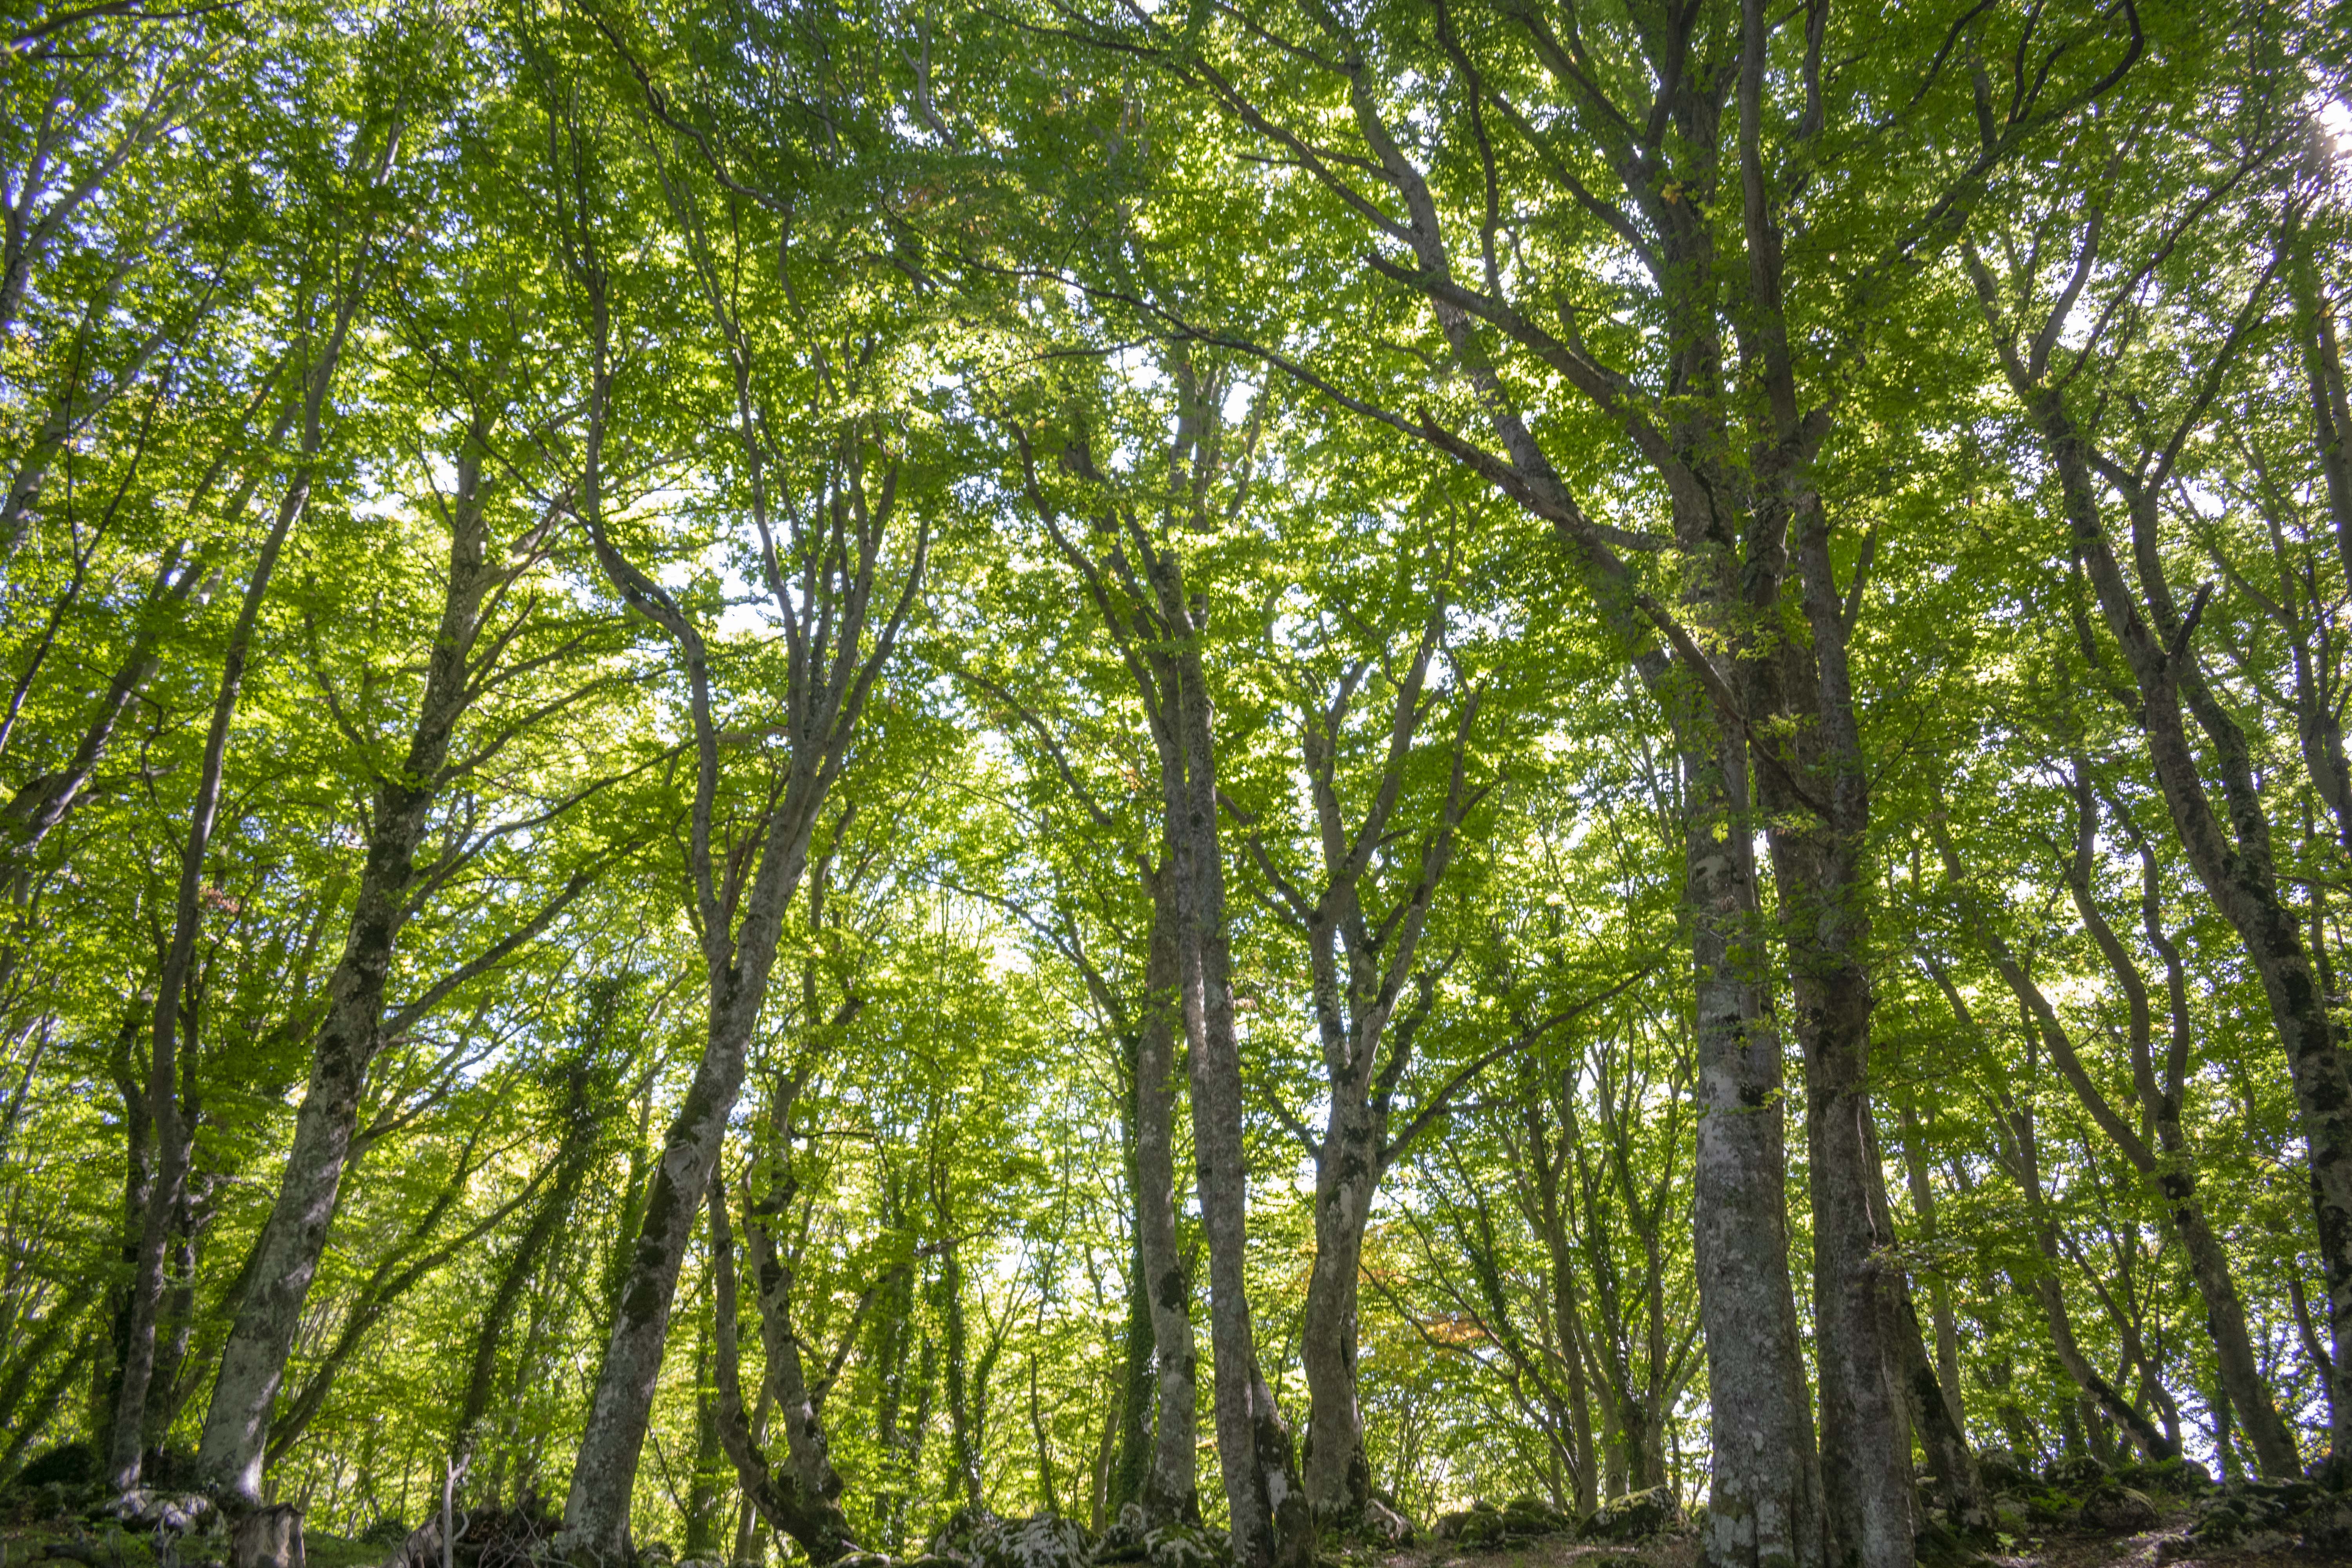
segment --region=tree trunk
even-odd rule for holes
[[[2244,736],[2204,686],[2191,647],[2194,626],[2177,610],[2161,573],[2141,574],[2154,624],[2137,604],[2107,537],[2088,447],[2056,389],[2020,384],[2017,389],[2057,474],[2072,543],[2133,675],[2140,701],[2138,718],[2153,769],[2189,864],[2216,907],[2236,931],[2261,982],[2293,1081],[2307,1152],[2310,1202],[2329,1298],[2331,1450],[2338,1463],[2352,1464],[2352,1077],[2301,938],[2298,920],[2279,891],[2269,823]],[[2217,816],[2187,729],[2184,698],[2211,745],[2227,809],[2228,826]],[[2152,533],[2154,498],[2126,495],[2137,533]],[[1990,284],[1979,267],[1980,291]]]
[[[698,1331],[696,1362],[696,1408],[694,1459],[685,1505],[686,1529],[682,1551],[687,1559],[707,1559],[717,1551],[725,1500],[719,1468],[729,1462],[721,1447],[711,1354],[711,1331],[708,1323]]]
[[[1357,1384],[1358,1302],[1362,1243],[1379,1168],[1386,1121],[1367,1106],[1334,1102],[1319,1155],[1315,1206],[1316,1247],[1300,1327],[1302,1363],[1310,1395],[1305,1479],[1318,1519],[1328,1523],[1350,1522],[1361,1515],[1371,1491]]]
[[[938,1295],[945,1339],[945,1379],[951,1426],[953,1479],[967,1508],[978,1510],[985,1506],[981,1472],[981,1455],[971,1389],[968,1385],[968,1328],[964,1310],[961,1264],[951,1238],[941,1247]],[[894,1331],[902,1336],[908,1331],[903,1321]]]
[[[121,1388],[110,1444],[110,1479],[123,1491],[139,1484],[149,1391],[155,1363],[157,1321],[166,1292],[165,1258],[173,1217],[184,1200],[189,1150],[179,1126],[177,1051],[182,1006],[201,921],[204,863],[219,804],[230,725],[238,706],[254,628],[284,541],[307,505],[312,471],[307,462],[294,475],[254,563],[225,658],[181,861],[173,925],[157,982],[149,1081],[151,1130],[157,1154],[155,1178],[150,1186],[132,1289]],[[316,389],[323,395],[323,370]]]
[[[772,1333],[766,1302],[762,1302],[762,1336],[768,1342],[768,1382],[775,1390],[793,1456],[782,1471],[775,1470],[745,1421],[740,1394],[738,1346],[740,1342],[732,1242],[723,1187],[714,1183],[709,1194],[715,1306],[717,1418],[721,1439],[748,1500],[769,1524],[795,1542],[819,1568],[857,1549],[835,1500],[839,1488],[824,1456],[821,1432],[808,1396],[795,1342],[789,1332]],[[755,1262],[764,1274],[773,1268],[772,1256]],[[804,1461],[813,1446],[814,1464]]]
[[[1939,1264],[1928,1275],[1930,1308],[1935,1334],[1935,1363],[1941,1399],[1955,1426],[1966,1432],[1964,1394],[1959,1370],[1958,1325],[1952,1309],[1950,1286]],[[1932,1250],[1940,1239],[1937,1205],[1920,1127],[1914,1107],[1906,1098],[1899,1109],[1905,1173],[1921,1244]]]
[[[1753,872],[1747,861],[1746,748],[1694,712],[1685,714],[1685,733],[1715,739],[1714,752],[1687,749],[1684,752],[1685,906],[1690,910],[1697,1056],[1694,1258],[1708,1370],[1712,1477],[1701,1552],[1708,1568],[1818,1568],[1823,1559],[1821,1482],[1788,1265],[1782,1074],[1780,1042],[1747,953],[1758,936]]]
[[[575,1065],[571,1106],[563,1142],[557,1154],[557,1175],[499,1270],[498,1283],[475,1333],[464,1392],[448,1445],[453,1462],[464,1465],[478,1449],[497,1384],[499,1351],[515,1312],[543,1259],[570,1217],[577,1195],[591,1165],[602,1121],[585,1102],[587,1073]]]
[[[275,1203],[253,1252],[244,1296],[222,1355],[198,1449],[198,1474],[209,1484],[257,1502],[273,1407],[335,1213],[368,1071],[377,1049],[394,950],[408,914],[415,857],[428,828],[457,725],[471,702],[468,662],[485,598],[498,576],[487,557],[484,431],[478,421],[460,463],[444,605],[406,756],[400,770],[381,779],[374,793],[369,842],[342,954],[327,984],[324,1016],[313,1043],[310,1078]]]
[[[1872,1199],[1880,1184],[1867,1086],[1873,994],[1864,956],[1868,947],[1868,891],[1863,876],[1870,804],[1846,663],[1843,610],[1830,563],[1826,521],[1803,458],[1786,450],[1759,478],[1747,570],[1751,582],[1775,579],[1770,599],[1751,589],[1751,608],[1769,616],[1795,586],[1811,638],[1787,637],[1743,663],[1749,712],[1776,716],[1775,735],[1762,742],[1757,782],[1774,869],[1778,926],[1787,946],[1793,1021],[1805,1060],[1808,1163],[1813,1239],[1813,1325],[1821,1417],[1822,1492],[1832,1558],[1864,1568],[1908,1568],[1915,1556],[1914,1494],[1894,1344],[1897,1278],[1886,1260],[1895,1237],[1880,1231]],[[1751,112],[1762,66],[1761,0],[1742,0],[1749,51],[1743,58],[1743,113]],[[1796,573],[1762,571],[1777,538],[1795,543]],[[1751,244],[1763,219],[1750,210]]]
[[[1217,1441],[1228,1501],[1234,1557],[1241,1568],[1306,1568],[1315,1551],[1311,1509],[1297,1481],[1287,1433],[1259,1369],[1246,1287],[1247,1172],[1244,1137],[1244,1094],[1234,1021],[1208,696],[1196,647],[1179,651],[1180,790],[1170,816],[1179,911],[1179,986],[1189,1053],[1197,1184],[1210,1260],[1210,1304]],[[1161,613],[1189,632],[1191,620],[1171,563],[1158,574]]]
[[[1958,1384],[1955,1372],[1947,1382],[1931,1359],[1919,1324],[1915,1298],[1907,1277],[1898,1270],[1893,1274],[1888,1300],[1887,1342],[1894,1357],[1895,1381],[1911,1432],[1925,1454],[1947,1521],[1955,1529],[1972,1535],[1990,1531],[1996,1522],[1959,1412],[1946,1392]],[[1876,1227],[1890,1238],[1896,1236],[1874,1127],[1870,1144],[1873,1203]],[[1923,1218],[1922,1235],[1929,1234]]]
[[[1149,1518],[1199,1521],[1196,1458],[1198,1392],[1189,1272],[1178,1249],[1173,1139],[1176,1085],[1175,1037],[1180,1020],[1179,918],[1164,871],[1153,891],[1153,914],[1145,979],[1148,993],[1139,1031],[1135,1079],[1138,1264],[1149,1311],[1154,1394],[1150,1468],[1139,1499]]]

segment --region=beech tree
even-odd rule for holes
[[[481,1564],[898,1559],[1307,1563],[1526,1529],[1685,1527],[1704,1563],[1887,1564],[2001,1550],[2069,1518],[2184,1528],[2200,1467],[2339,1551],[2352,1396],[2352,1099],[2339,1032],[2352,784],[2341,715],[2352,558],[2346,94],[2341,32],[2314,7],[1975,4],[1236,5],[297,6],[32,5],[0,57],[0,1534],[85,1552],[76,1517],[163,1522],[160,1555]]]

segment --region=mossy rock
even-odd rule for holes
[[[2091,1490],[2112,1477],[2111,1468],[2093,1455],[2076,1454],[2063,1456],[2051,1463],[2044,1473],[2044,1479],[2053,1489],[2079,1495]]]
[[[2191,1541],[2203,1547],[2228,1546],[2249,1533],[2251,1520],[2250,1511],[2243,1500],[2223,1497],[2215,1499],[2210,1506],[2201,1509],[2188,1533]]]
[[[1643,1539],[1664,1532],[1679,1522],[1682,1515],[1678,1500],[1668,1488],[1655,1487],[1608,1500],[1583,1521],[1578,1532],[1582,1539],[1601,1541],[1627,1541]]]
[[[1076,1522],[1058,1515],[1042,1514],[1020,1521],[997,1521],[977,1529],[971,1539],[971,1556],[980,1568],[1087,1568],[1091,1544],[1085,1528]]]
[[[995,1515],[984,1509],[967,1506],[956,1509],[932,1535],[926,1546],[927,1554],[949,1557],[967,1564],[972,1563],[975,1539],[981,1531],[1000,1522]]]
[[[2063,1491],[2044,1490],[2030,1494],[2024,1500],[2028,1518],[2036,1528],[2049,1528],[2071,1523],[2075,1520],[2077,1499]]]
[[[1503,1506],[1500,1516],[1507,1531],[1514,1535],[1536,1536],[1567,1531],[1575,1529],[1575,1522],[1571,1516],[1532,1496],[1521,1496],[1511,1500]]]
[[[1142,1539],[1144,1559],[1153,1568],[1229,1568],[1231,1558],[1230,1538],[1224,1533],[1190,1521],[1173,1521],[1148,1530]]]
[[[2305,1515],[2301,1521],[2304,1545],[2312,1551],[2352,1557],[2352,1498],[2331,1496],[2323,1499]]]
[[[1484,1510],[1474,1510],[1463,1517],[1454,1539],[1464,1550],[1480,1550],[1500,1545],[1507,1539],[1509,1534],[1503,1513],[1491,1508]]]
[[[2118,1484],[2156,1495],[2192,1498],[2213,1489],[2212,1478],[2200,1463],[2177,1456],[2163,1460],[2137,1462],[2117,1468],[2113,1478]]]
[[[1121,1506],[1117,1518],[1105,1530],[1095,1544],[1092,1559],[1096,1564],[1139,1563],[1146,1559],[1145,1537],[1150,1528],[1149,1518],[1139,1502],[1129,1501]]]
[[[1975,1456],[1981,1479],[1990,1493],[2022,1496],[2039,1489],[2036,1468],[2030,1457],[2011,1449],[1989,1447],[1980,1451]]]
[[[2080,1520],[2085,1527],[2114,1535],[2131,1535],[2156,1528],[2159,1515],[2152,1500],[2142,1491],[2112,1482],[2091,1490],[2080,1506]]]
[[[2230,1489],[2233,1494],[2266,1500],[2286,1517],[2300,1514],[2315,1504],[2325,1494],[2317,1483],[2300,1478],[2264,1479],[2244,1480]]]

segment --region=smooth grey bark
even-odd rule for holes
[[[1722,736],[1717,757],[1684,753],[1685,908],[1690,911],[1698,1108],[1694,1186],[1694,1259],[1707,1363],[1713,1466],[1701,1560],[1714,1568],[1811,1567],[1823,1559],[1821,1482],[1790,1274],[1783,1175],[1786,1165],[1780,1044],[1744,951],[1759,926],[1752,868],[1743,863],[1746,821],[1744,745],[1736,737]]]
[[[593,362],[579,515],[603,574],[624,603],[661,630],[687,666],[696,773],[686,871],[708,988],[705,1045],[655,1164],[565,1501],[562,1548],[589,1562],[618,1561],[627,1552],[629,1501],[655,1395],[679,1271],[740,1087],[789,906],[801,881],[826,795],[842,771],[871,689],[887,664],[920,585],[930,532],[918,526],[901,591],[877,618],[873,602],[898,508],[898,461],[888,458],[877,487],[868,485],[868,450],[881,444],[866,416],[846,416],[836,428],[819,493],[790,509],[781,547],[771,519],[769,476],[782,463],[755,412],[749,352],[733,354],[739,419],[767,598],[782,624],[787,670],[780,730],[788,738],[782,773],[739,859],[714,846],[713,812],[719,779],[719,746],[709,658],[701,631],[666,589],[628,560],[612,540],[604,511],[603,458],[612,400],[610,288],[592,224],[580,213],[568,260],[590,310]],[[716,292],[707,300],[730,342],[741,346],[740,328]]]
[[[1244,1097],[1234,1016],[1212,707],[1202,655],[1207,604],[1204,586],[1188,582],[1180,535],[1210,523],[1207,497],[1229,454],[1220,411],[1228,381],[1196,363],[1187,346],[1171,345],[1167,365],[1177,400],[1175,428],[1163,451],[1165,507],[1157,518],[1112,504],[1095,523],[1095,551],[1075,543],[1043,490],[1025,434],[1020,441],[1031,497],[1060,551],[1079,574],[1121,653],[1142,700],[1159,765],[1168,892],[1175,913],[1175,992],[1187,1053],[1196,1185],[1207,1246],[1214,1425],[1234,1558],[1243,1568],[1305,1568],[1315,1552],[1313,1510],[1300,1484],[1290,1436],[1259,1367],[1245,1282],[1248,1181],[1243,1133]],[[1082,434],[1062,455],[1063,468],[1083,481],[1101,480]],[[1248,488],[1252,449],[1239,453],[1236,505]]]
[[[1363,1239],[1380,1180],[1403,1149],[1390,1139],[1395,1094],[1412,1060],[1412,1039],[1431,1009],[1436,974],[1414,970],[1429,910],[1447,868],[1462,817],[1486,792],[1467,787],[1466,749],[1478,706],[1475,693],[1457,693],[1458,713],[1445,794],[1434,822],[1422,836],[1409,881],[1385,914],[1367,912],[1362,885],[1389,840],[1412,745],[1434,700],[1424,697],[1429,667],[1443,637],[1446,605],[1438,597],[1395,689],[1376,783],[1359,823],[1349,826],[1340,796],[1339,762],[1344,726],[1373,660],[1358,660],[1342,673],[1332,693],[1302,693],[1303,771],[1314,816],[1320,876],[1310,879],[1286,873],[1256,832],[1249,843],[1282,908],[1308,947],[1312,1005],[1325,1070],[1326,1116],[1319,1134],[1292,1118],[1293,1128],[1316,1162],[1315,1247],[1299,1331],[1301,1360],[1311,1396],[1305,1454],[1307,1495],[1319,1526],[1345,1529],[1360,1519],[1371,1497],[1357,1384],[1358,1303]]]
[[[1178,1246],[1173,1138],[1180,971],[1176,912],[1163,877],[1155,880],[1145,977],[1147,997],[1137,1034],[1135,1077],[1137,1263],[1150,1316],[1153,1398],[1150,1464],[1139,1499],[1149,1517],[1199,1521],[1196,1446],[1198,1424],[1197,1360],[1191,1310],[1192,1280]]]
[[[1821,1563],[1825,1551],[1876,1567],[1910,1561],[1910,1490],[1882,1347],[1860,1141],[1838,1112],[1864,1109],[1869,995],[1861,968],[1860,831],[1867,797],[1843,741],[1853,721],[1839,640],[1823,651],[1816,679],[1778,693],[1797,709],[1747,707],[1733,682],[1754,686],[1754,668],[1719,669],[1697,638],[1719,635],[1736,650],[1752,643],[1744,585],[1779,615],[1788,526],[1810,521],[1801,611],[1818,638],[1828,550],[1804,468],[1827,429],[1800,411],[1780,312],[1777,211],[1757,144],[1767,26],[1751,5],[1732,34],[1680,19],[1655,33],[1657,98],[1648,109],[1621,110],[1577,64],[1579,44],[1533,12],[1518,16],[1536,58],[1601,148],[1633,207],[1673,344],[1667,404],[1590,353],[1571,319],[1559,335],[1512,305],[1490,260],[1480,281],[1456,264],[1429,183],[1385,118],[1362,38],[1329,6],[1313,11],[1354,113],[1371,180],[1402,208],[1394,217],[1207,64],[1193,68],[1225,105],[1290,152],[1410,254],[1411,265],[1374,253],[1369,265],[1426,299],[1500,451],[1352,397],[1304,367],[1282,363],[1347,405],[1442,450],[1555,529],[1614,633],[1674,722],[1684,771],[1702,1115],[1696,1193],[1698,1266],[1713,1387],[1715,1488],[1704,1554],[1709,1562]],[[1824,1115],[1809,1140],[1829,1209],[1827,1267],[1817,1273],[1823,1365],[1834,1363],[1825,1433],[1837,1474],[1834,1514],[1828,1513],[1787,1281],[1779,1043],[1764,997],[1748,816],[1748,715],[1840,725],[1827,750],[1839,811],[1809,842],[1778,841],[1801,876],[1781,929],[1798,939],[1799,1026]],[[1522,346],[1619,423],[1658,471],[1670,499],[1696,635],[1643,591],[1618,551],[1664,549],[1668,542],[1594,523],[1559,477],[1496,366],[1494,344]],[[1739,309],[1759,318],[1748,372],[1770,405],[1759,428],[1736,429],[1727,415],[1720,291],[1738,289],[1717,252],[1714,220],[1727,103],[1735,79],[1743,93],[1738,166],[1750,267]],[[1441,9],[1437,37],[1476,103],[1492,91]],[[1687,170],[1654,155],[1666,124],[1708,153]],[[1761,484],[1727,458],[1733,451],[1766,454],[1778,474]],[[1535,134],[1504,98],[1496,110],[1525,137]],[[1817,95],[1819,56],[1810,53],[1801,85]]]
[[[1814,1267],[1812,1312],[1821,1426],[1822,1480],[1831,1559],[1863,1568],[1909,1568],[1916,1531],[1895,1327],[1908,1306],[1874,1195],[1882,1182],[1868,1090],[1873,993],[1868,972],[1870,791],[1846,647],[1863,577],[1842,592],[1832,562],[1829,523],[1813,464],[1831,425],[1800,388],[1783,300],[1789,282],[1780,231],[1790,174],[1768,170],[1760,148],[1771,33],[1762,0],[1740,0],[1737,155],[1747,267],[1740,359],[1767,411],[1745,437],[1758,454],[1741,557],[1748,609],[1766,626],[1776,612],[1799,611],[1804,631],[1738,661],[1758,751],[1758,791],[1774,869],[1778,926],[1786,946],[1793,1026],[1805,1060],[1806,1129]],[[1794,133],[1801,148],[1820,122],[1824,6],[1809,6],[1801,76],[1808,107]]]
[[[1149,847],[1134,843],[1079,776],[1043,721],[998,684],[968,677],[1016,710],[1043,743],[1064,784],[1097,828],[1116,837],[1147,898],[1150,914],[1141,996],[1127,996],[1087,955],[1074,932],[1052,935],[1121,1038],[1127,1057],[1129,1164],[1135,1207],[1124,1373],[1117,1409],[1118,1458],[1106,1490],[1106,1513],[1132,1500],[1151,1518],[1198,1521],[1198,1359],[1192,1316],[1192,1270],[1178,1247],[1175,1135],[1177,1037],[1181,1026],[1181,920],[1173,877],[1174,853],[1164,816]],[[1123,647],[1165,767],[1171,668],[1165,656],[1133,645],[1136,623],[1123,619],[1108,600],[1106,574],[1121,571],[1115,549],[1100,559],[1078,549],[1038,481],[1029,435],[1019,433],[1028,499],[1061,553],[1083,575]],[[1066,466],[1083,471],[1088,463],[1074,454]],[[1102,530],[1116,537],[1115,521]]]
[[[1172,545],[1147,557],[1160,623],[1173,639],[1175,765],[1163,756],[1163,783],[1174,784],[1169,813],[1179,925],[1179,986],[1189,1058],[1196,1183],[1210,1258],[1210,1317],[1218,1447],[1228,1498],[1234,1556],[1243,1568],[1303,1568],[1314,1556],[1312,1508],[1298,1480],[1289,1434],[1259,1367],[1245,1279],[1248,1174],[1243,1133],[1244,1094],[1234,1024],[1210,701],[1201,652],[1202,631]]]
[[[377,780],[366,848],[341,954],[326,984],[323,1014],[311,1044],[310,1077],[273,1206],[254,1247],[243,1297],[224,1349],[198,1446],[197,1471],[208,1483],[249,1501],[258,1501],[273,1412],[312,1279],[322,1257],[350,1159],[368,1070],[382,1042],[389,977],[398,937],[414,908],[416,863],[445,777],[455,731],[475,693],[471,659],[485,601],[504,572],[488,559],[487,423],[478,412],[459,458],[444,603],[408,746],[400,769]]]

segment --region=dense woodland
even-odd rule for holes
[[[1712,1563],[1886,1568],[1927,1538],[1989,1543],[2000,1476],[2077,1458],[2343,1486],[2352,1465],[2352,36],[2317,0],[16,0],[0,38],[0,1482],[192,1491],[386,1544],[443,1511],[544,1510],[572,1563],[919,1553],[950,1513],[1205,1524],[1255,1568],[1513,1495],[1574,1515],[1663,1487]]]

